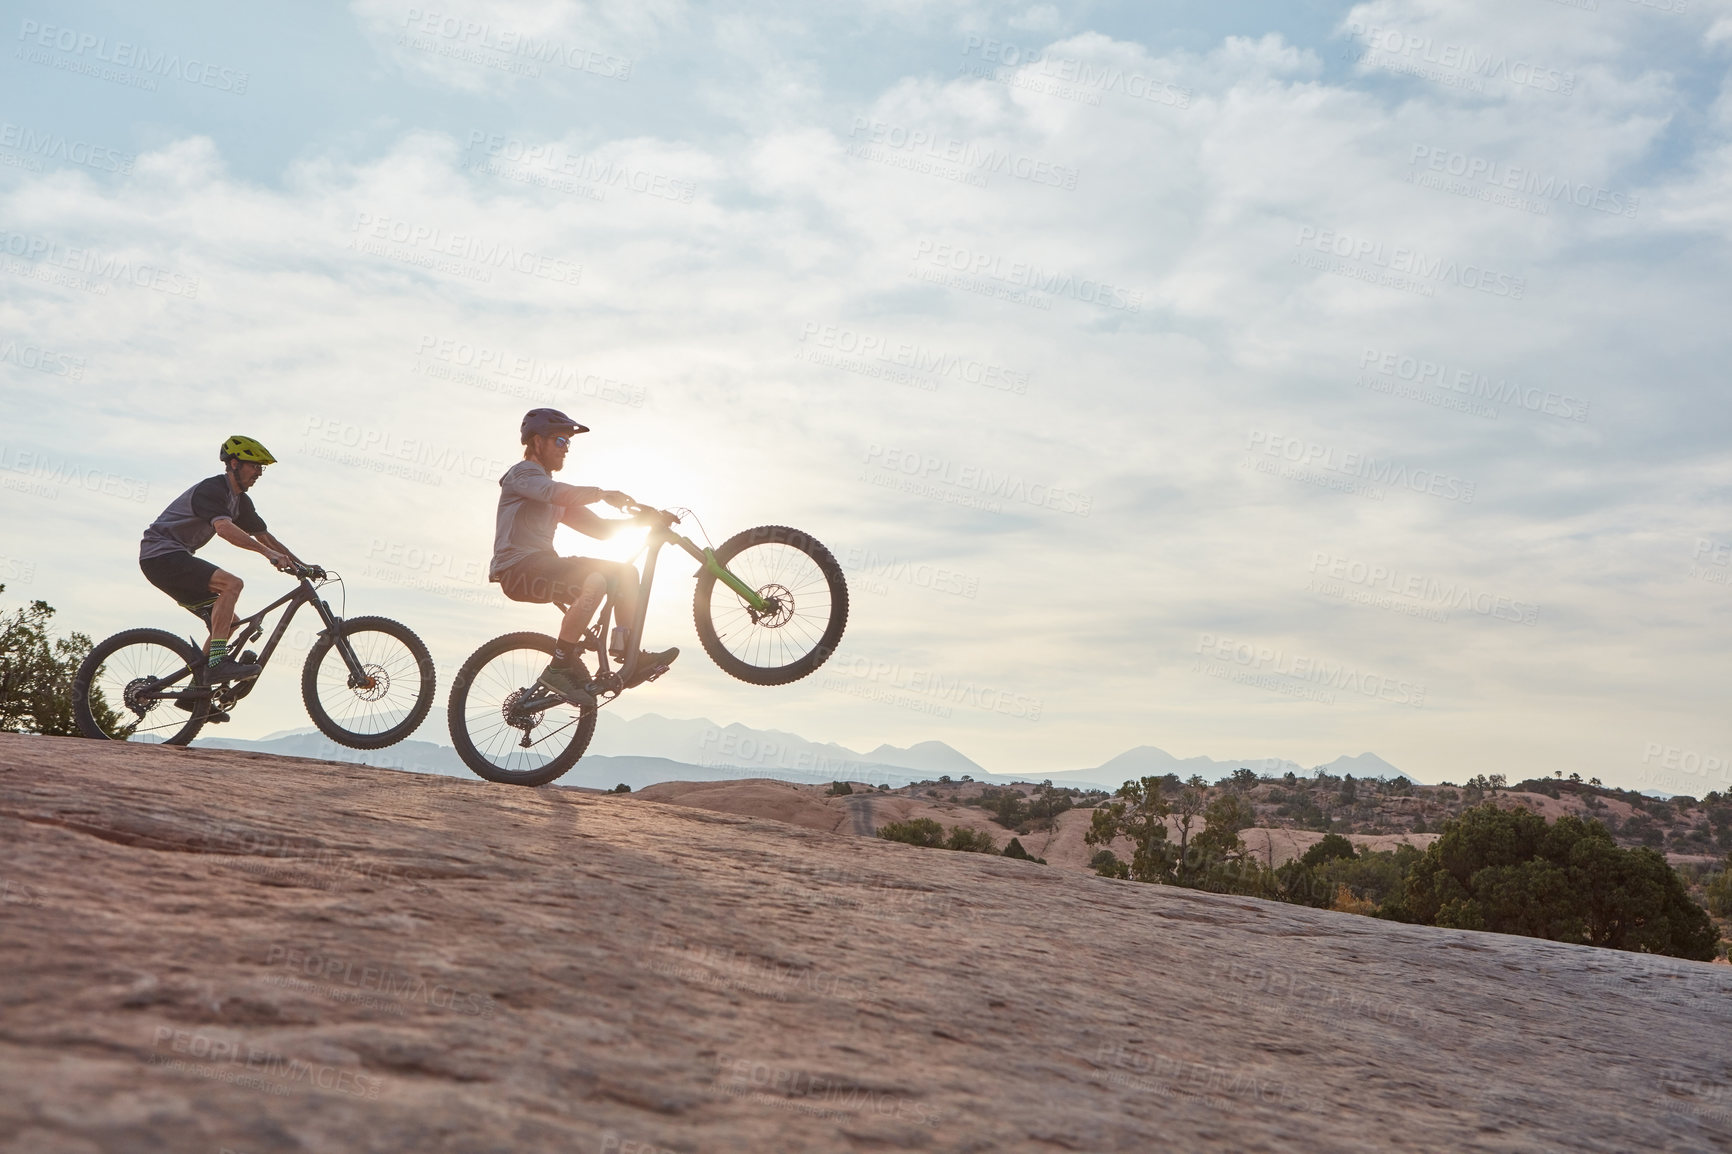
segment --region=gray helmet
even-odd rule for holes
[[[548,408],[536,408],[524,414],[520,427],[521,443],[527,445],[532,436],[585,433],[588,429],[559,410]]]

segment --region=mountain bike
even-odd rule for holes
[[[618,698],[639,673],[640,645],[658,554],[664,545],[675,545],[699,563],[693,611],[698,638],[707,654],[730,676],[757,685],[785,685],[811,674],[834,653],[846,624],[849,594],[842,570],[828,549],[805,532],[782,526],[764,526],[740,532],[715,549],[702,548],[672,529],[681,519],[676,513],[633,503],[622,508],[648,527],[634,622],[626,623],[618,668],[608,660],[612,598],[604,598],[596,623],[582,641],[577,659],[598,706],[575,706],[536,681],[550,659],[556,639],[540,633],[516,631],[479,646],[455,676],[449,698],[448,719],[453,744],[466,765],[485,780],[536,787],[557,779],[581,758],[594,734],[597,708]],[[645,681],[653,680],[666,670],[651,670]],[[582,653],[595,653],[593,669]],[[562,614],[570,603],[554,601]]]
[[[241,664],[267,665],[300,607],[311,604],[324,625],[309,650],[302,672],[302,699],[313,722],[329,739],[355,749],[379,749],[408,737],[426,717],[435,693],[435,669],[428,649],[415,633],[396,621],[372,616],[345,619],[333,612],[318,590],[342,579],[316,566],[296,566],[284,570],[297,578],[296,588],[248,618],[237,618],[230,643]],[[251,692],[258,678],[204,685],[205,656],[197,643],[161,629],[137,628],[115,634],[91,649],[74,677],[74,718],[85,737],[186,745],[205,724],[227,722],[234,706]],[[286,609],[261,653],[244,649],[263,634],[265,617],[280,607]]]

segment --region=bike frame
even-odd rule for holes
[[[236,619],[230,642],[231,649],[237,653],[263,633],[263,620],[268,614],[285,605],[289,605],[259,656],[261,671],[277,648],[301,605],[311,604],[326,626],[319,636],[331,635],[335,638],[336,647],[349,670],[351,688],[365,687],[369,679],[346,637],[340,631],[342,619],[334,614],[308,577],[302,575],[296,588],[249,617]],[[156,692],[153,696],[166,700],[187,696],[202,697],[210,693],[212,688],[190,685],[175,693]],[[194,671],[188,666],[163,683],[169,687]],[[236,685],[237,697],[246,695],[258,679]]]
[[[702,548],[671,528],[676,518],[662,511],[645,508],[643,512],[655,515],[640,553],[644,558],[634,619],[629,626],[625,652],[617,672],[623,684],[635,675],[641,651],[640,647],[658,555],[664,546],[676,545],[700,564],[696,577],[708,570],[739,595],[756,612],[770,612],[774,607],[718,561],[712,549]],[[613,611],[612,597],[604,600],[593,631],[597,638],[598,664],[597,681],[611,677],[607,640]],[[569,610],[569,603],[554,602],[563,612]],[[543,703],[532,700],[530,709]],[[559,699],[549,696],[548,705]]]

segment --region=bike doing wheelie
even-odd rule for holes
[[[435,694],[435,672],[430,652],[416,634],[395,620],[371,616],[346,619],[334,612],[320,593],[322,585],[342,580],[317,566],[290,565],[297,587],[252,616],[237,620],[231,644],[242,667],[267,665],[301,606],[311,604],[323,625],[309,651],[302,672],[302,700],[316,727],[335,742],[357,749],[379,749],[408,737],[424,720]],[[163,629],[143,628],[122,631],[92,648],[75,676],[73,707],[79,729],[89,738],[187,744],[205,724],[229,721],[232,708],[256,685],[257,676],[234,680],[207,678],[207,659],[196,644]],[[263,635],[265,618],[279,607],[287,607],[262,651],[255,655],[245,647]]]
[[[784,685],[813,673],[835,651],[848,619],[848,591],[841,568],[827,548],[805,532],[779,525],[741,531],[715,549],[702,548],[672,529],[682,519],[673,512],[627,503],[624,510],[648,528],[632,619],[609,631],[615,597],[604,599],[598,621],[582,642],[582,652],[594,652],[594,670],[584,661],[587,701],[576,704],[537,679],[555,648],[556,638],[530,631],[507,634],[481,645],[457,673],[450,695],[449,720],[452,741],[465,763],[480,776],[493,782],[538,786],[557,779],[579,760],[593,736],[597,707],[617,698],[628,687],[658,677],[665,667],[640,668],[640,644],[658,552],[666,545],[675,545],[699,563],[693,617],[701,645],[721,669],[738,679],[760,685]],[[618,644],[600,645],[597,639],[617,637]]]

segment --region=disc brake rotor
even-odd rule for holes
[[[770,609],[761,612],[748,608],[748,612],[754,624],[767,628],[779,628],[785,625],[792,617],[795,611],[794,599],[791,592],[785,586],[773,583],[761,587],[756,591],[761,598],[770,603]]]
[[[356,685],[351,678],[351,687],[359,699],[369,702],[378,701],[388,694],[390,687],[390,677],[380,665],[368,664],[363,667],[369,684]]]
[[[154,689],[160,683],[156,677],[147,676],[130,680],[123,689],[122,698],[126,708],[140,718],[144,717],[156,703],[154,700],[147,701],[142,698],[144,694]]]

